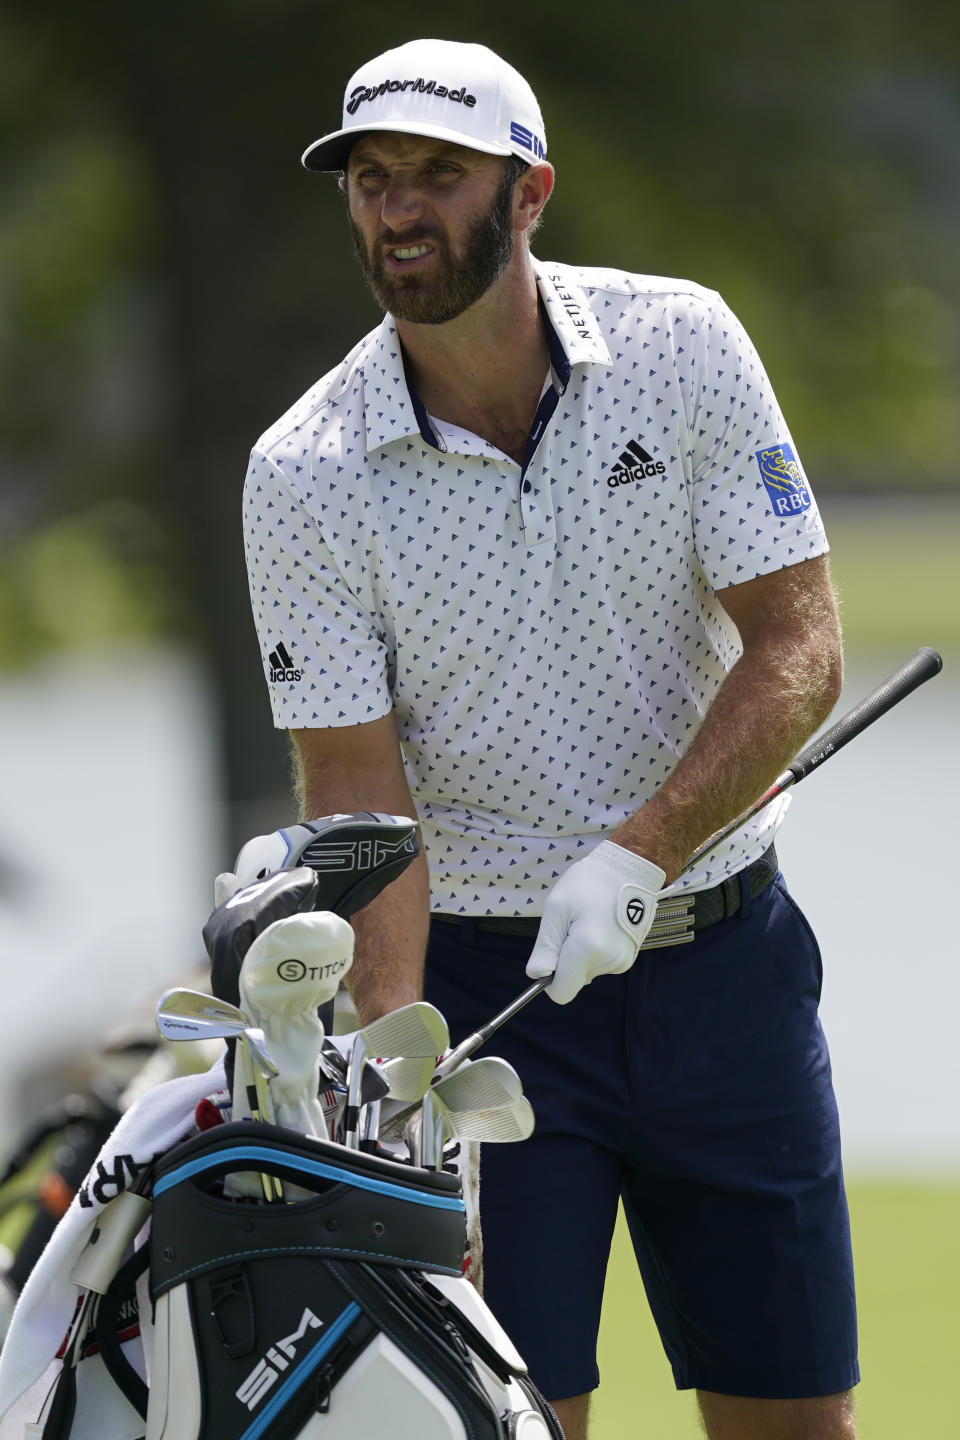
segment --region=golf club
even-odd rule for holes
[[[390,1093],[389,1084],[382,1067],[373,1060],[367,1059],[364,1064],[360,1088],[360,1103],[361,1115],[359,1125],[359,1149],[371,1153],[376,1153],[379,1137],[381,1102]]]
[[[444,1146],[451,1139],[486,1143],[512,1143],[528,1138],[534,1130],[534,1114],[529,1101],[523,1095],[494,1108],[476,1110],[456,1109],[445,1102],[437,1086],[427,1091],[424,1097],[416,1135],[418,1164],[423,1168],[436,1170],[441,1166]]]
[[[435,1170],[441,1165],[444,1143],[455,1136],[448,1108],[441,1097],[432,1089],[428,1089],[423,1098],[419,1121],[417,1161],[420,1168]]]
[[[243,1085],[246,1097],[240,1109],[254,1118],[260,1118],[265,1107],[269,1113],[272,1109],[265,1086],[267,1079],[277,1074],[277,1068],[267,1051],[262,1030],[250,1027],[247,1015],[236,1006],[203,993],[181,988],[165,992],[158,1003],[156,1022],[158,1031],[163,1038],[174,1041],[221,1038],[237,1040],[243,1056]]]
[[[431,1081],[436,1063],[436,1056],[427,1057],[397,1057],[385,1061],[380,1068],[388,1081],[390,1098],[402,1102],[415,1102],[421,1099]]]
[[[526,1139],[533,1133],[535,1122],[533,1109],[528,1099],[522,1095],[515,1100],[490,1109],[451,1111],[451,1118],[459,1135],[463,1138],[485,1143],[507,1143]]]
[[[707,840],[693,853],[680,873],[682,874],[743,825],[780,794],[809,775],[840,749],[921,685],[939,673],[942,668],[942,658],[931,647],[921,647],[905,664],[824,732],[813,739],[755,802]],[[534,982],[488,1022],[463,1040],[437,1066],[438,1075],[445,1076],[451,1073],[498,1029],[515,1015],[551,983],[552,976],[546,976]]]
[[[401,1113],[407,1121],[413,1113],[413,1108],[422,1098],[430,1083],[436,1064],[436,1056],[425,1057],[396,1057],[385,1061],[378,1068],[389,1084],[389,1098],[407,1107]],[[361,1149],[370,1150],[374,1148],[371,1142],[380,1138],[380,1109],[378,1105],[376,1115],[367,1117],[362,1128]],[[402,1120],[396,1127],[388,1121],[388,1132],[395,1138],[399,1138],[404,1125]],[[412,1161],[416,1148],[416,1141],[407,1146]],[[374,1134],[374,1121],[377,1128]]]
[[[357,1148],[360,1094],[360,1087],[365,1061],[370,1057],[392,1058],[398,1056],[421,1058],[441,1055],[449,1042],[449,1033],[443,1015],[427,1002],[418,1001],[400,1008],[378,1019],[357,1032],[348,1068],[347,1101],[344,1117],[344,1143],[350,1148]]]
[[[276,1124],[276,1114],[269,1083],[278,1076],[279,1071],[267,1048],[264,1031],[259,1027],[248,1026],[238,1040],[249,1059],[249,1071],[256,1102],[253,1118]]]
[[[240,1073],[234,1075],[232,1109],[233,1119],[252,1118],[273,1122],[274,1116],[268,1085],[277,1074],[277,1068],[266,1047],[262,1029],[251,1027],[243,1011],[227,1002],[190,989],[176,988],[164,992],[158,1003],[156,1019],[157,1029],[163,1038],[175,1041],[218,1038],[236,1040],[241,1058]],[[260,1182],[266,1200],[283,1198],[280,1183],[276,1177],[261,1173]],[[240,1193],[249,1193],[248,1187],[241,1181]]]
[[[267,1050],[262,1029],[248,1026],[236,1037],[241,1064],[241,1076],[235,1074],[232,1101],[232,1118],[237,1121],[246,1118],[274,1124],[275,1118],[268,1082],[277,1075],[277,1068]],[[281,1182],[273,1175],[261,1171],[259,1178],[264,1197],[269,1201],[284,1199]],[[226,1193],[245,1194],[253,1193],[241,1175],[228,1176],[225,1182]]]
[[[234,1077],[233,1098],[233,1115],[236,1120],[248,1116],[273,1122],[274,1114],[268,1088],[268,1081],[277,1075],[277,1068],[266,1047],[262,1029],[251,1028],[245,1012],[227,1002],[190,989],[176,988],[164,992],[158,1003],[156,1019],[157,1029],[163,1038],[175,1041],[218,1038],[236,1040],[241,1054],[241,1075]],[[270,1177],[263,1177],[264,1189],[270,1199],[274,1187]]]
[[[158,1031],[163,1038],[173,1041],[237,1038],[243,1033],[249,1023],[248,1017],[238,1007],[209,995],[189,989],[175,988],[163,993],[157,1005],[156,1022]]]
[[[514,1067],[501,1057],[485,1057],[468,1065],[464,1065],[448,1076],[439,1078],[433,1087],[433,1092],[440,1095],[451,1111],[479,1111],[498,1108],[518,1100],[522,1095],[522,1083]]]
[[[450,1112],[466,1112],[477,1115],[500,1110],[517,1102],[522,1098],[522,1083],[515,1069],[506,1061],[499,1057],[485,1057],[480,1060],[462,1065],[457,1071],[437,1079],[429,1092],[440,1098]],[[397,1138],[413,1115],[412,1106],[399,1111],[385,1123],[384,1133],[387,1138]],[[496,1138],[489,1136],[471,1136],[466,1138]]]
[[[346,1060],[329,1036],[325,1036],[319,1058],[320,1068],[327,1079],[334,1085],[345,1085],[347,1077],[347,1064]]]

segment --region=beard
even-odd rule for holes
[[[507,170],[488,209],[470,222],[459,258],[454,259],[447,236],[422,229],[399,236],[388,230],[378,239],[376,251],[372,255],[348,208],[347,214],[357,257],[367,283],[378,304],[400,321],[435,325],[448,323],[474,304],[503,274],[512,258],[514,243],[512,211],[514,179]],[[390,245],[410,246],[428,242],[435,250],[429,278],[419,274],[388,274],[383,263],[383,250]]]

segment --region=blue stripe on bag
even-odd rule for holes
[[[298,1156],[290,1162],[292,1167],[307,1173],[412,1203],[445,1210],[464,1212],[466,1207],[461,1199],[413,1192],[399,1185],[367,1178],[322,1162],[309,1160]],[[251,1145],[233,1147],[187,1163],[157,1180],[153,1188],[156,1196],[204,1171],[240,1160],[254,1162],[277,1162],[278,1152],[264,1147]]]
[[[256,1440],[277,1416],[294,1392],[317,1366],[329,1350],[362,1312],[358,1305],[351,1302],[330,1326],[325,1334],[283,1381],[261,1413],[249,1428],[242,1433],[240,1440]]]

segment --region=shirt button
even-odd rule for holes
[[[523,491],[528,494],[532,489],[532,482],[528,479],[523,482]]]

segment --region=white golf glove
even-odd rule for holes
[[[611,841],[604,841],[583,859],[573,864],[558,880],[548,894],[535,946],[525,971],[533,980],[553,974],[554,978],[545,991],[556,1003],[567,1004],[598,975],[623,973],[631,967],[655,917],[658,895],[666,879],[663,869]]]

